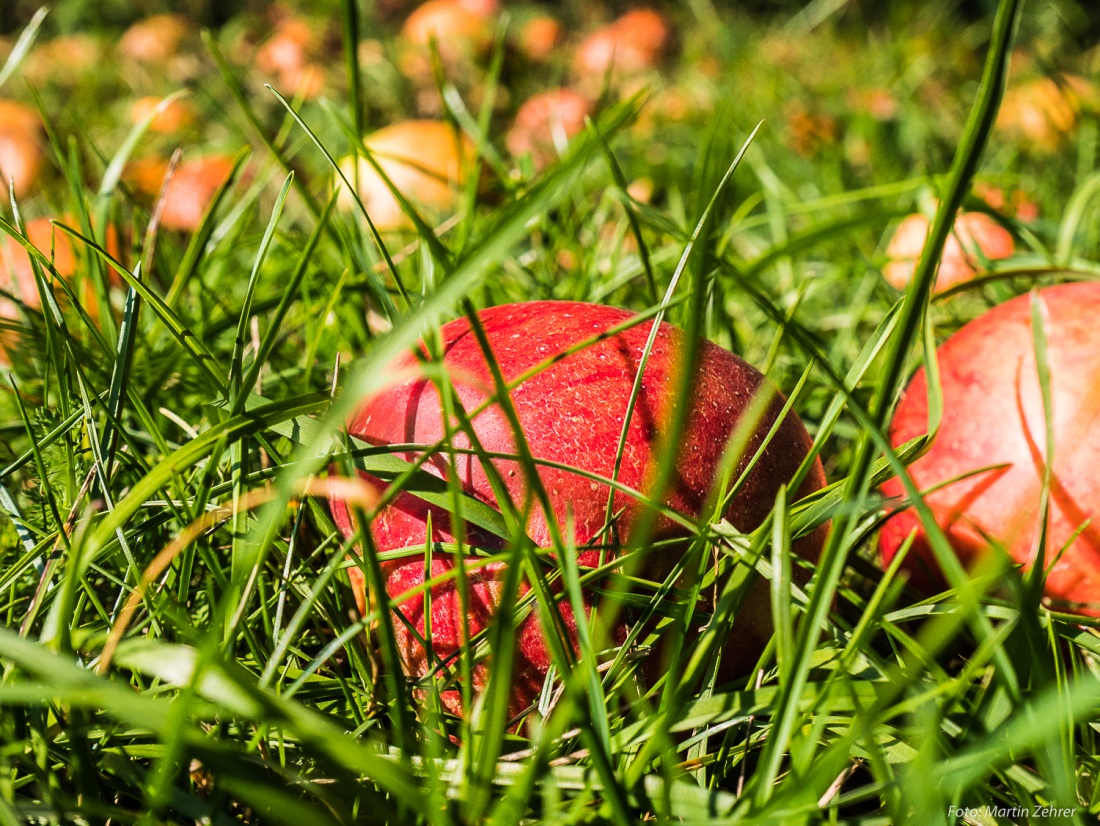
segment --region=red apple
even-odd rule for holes
[[[1029,296],[1021,296],[998,306],[963,327],[940,347],[938,357],[944,401],[944,418],[932,448],[908,468],[918,489],[926,489],[981,468],[1004,465],[950,484],[924,497],[964,565],[988,551],[987,536],[996,540],[1022,565],[1030,567],[1037,535],[1041,485],[1047,456],[1044,411],[1035,358]],[[1100,476],[1095,471],[1100,448],[1100,326],[1100,283],[1075,283],[1045,288],[1039,293],[1045,307],[1055,443],[1046,562],[1051,565],[1059,550],[1088,519],[1100,516]],[[1100,526],[1095,521],[1071,543],[1046,580],[1046,595],[1057,605],[1100,614]],[[927,589],[940,580],[930,548],[913,510],[905,510],[885,524],[880,541],[881,552],[888,562],[911,531],[917,530],[916,542],[908,561],[918,583]],[[927,431],[927,383],[923,368],[912,379],[894,416],[889,435],[895,447]],[[903,495],[901,483],[893,479],[882,488],[890,496]]]
[[[945,243],[933,292],[938,293],[971,279],[979,273],[983,258],[992,261],[1011,257],[1014,253],[1014,242],[1011,234],[993,219],[983,212],[960,213]],[[888,244],[886,265],[882,273],[887,281],[899,290],[903,290],[912,277],[931,226],[931,220],[922,213],[915,213],[902,220]]]
[[[652,322],[644,322],[574,351],[512,389],[511,400],[533,456],[610,478],[629,397]],[[663,502],[692,517],[700,517],[724,448],[748,405],[767,383],[760,373],[732,353],[703,342],[687,430],[681,440],[678,472]],[[629,311],[585,303],[542,301],[499,306],[478,314],[506,382],[633,317]],[[367,400],[349,422],[350,433],[372,444],[432,444],[442,438],[444,422],[436,384],[415,374],[417,362],[411,353],[393,367],[399,382]],[[671,395],[686,336],[668,323],[661,324],[628,433],[619,480],[634,490],[646,491],[651,482],[661,434],[675,403]],[[551,547],[550,517],[563,531],[568,511],[579,548],[601,538],[609,487],[570,471],[542,466],[538,472],[554,512],[552,516],[533,505],[526,522],[527,533],[539,547]],[[754,530],[770,512],[779,486],[789,481],[812,444],[797,415],[789,415],[725,515],[739,530]],[[402,492],[370,522],[370,531],[379,552],[425,544],[430,514],[432,541],[453,541],[448,514]],[[467,319],[461,318],[442,327],[443,363],[463,408],[470,412],[493,395],[491,373]],[[519,627],[511,711],[516,714],[538,697],[550,663],[550,653],[534,612]],[[460,650],[462,610],[458,588],[453,581],[432,588],[432,641],[435,654],[445,659]],[[737,644],[729,646],[737,667],[749,667],[771,634],[766,585],[757,591],[736,621]],[[470,601],[466,614],[471,635],[484,630],[497,610],[504,565],[494,564],[471,569],[468,580]],[[485,451],[516,454],[515,436],[501,408],[493,403],[473,419],[473,427]],[[424,586],[424,558],[419,555],[382,563],[389,595],[395,598]],[[460,454],[454,469],[465,492],[495,506],[486,471],[476,458]],[[394,623],[405,672],[420,678],[431,669],[423,648],[400,620]],[[643,507],[635,498],[617,491],[614,500],[619,540],[630,544]],[[519,508],[528,499],[529,486],[520,462],[496,459],[493,464]],[[755,430],[740,465],[744,467],[779,414],[783,401],[777,393]],[[425,627],[423,596],[418,592],[400,605],[404,618],[423,635]],[[663,579],[679,554],[648,554],[642,575]],[[825,484],[821,465],[817,461],[796,495],[804,496]],[[820,530],[798,541],[796,551],[811,558],[817,554],[823,536]],[[334,500],[332,508],[337,525],[348,536],[354,527],[345,504]],[[442,576],[456,564],[450,556],[436,552],[432,560],[431,576]],[[440,478],[450,471],[444,454],[430,457],[424,469]],[[664,517],[656,526],[660,538],[684,536],[683,529]],[[501,540],[471,528],[471,542],[499,549]],[[580,566],[596,566],[601,551],[590,547],[577,554]],[[361,609],[365,609],[364,582],[357,567],[350,571]],[[566,603],[560,612],[571,636],[575,636],[575,617]],[[488,674],[484,661],[474,673],[475,690],[483,688]],[[443,698],[453,712],[462,713],[456,691],[447,691]],[[467,434],[454,436],[456,448],[470,447]],[[621,640],[625,625],[618,625],[611,637]],[[381,491],[385,486],[372,476],[364,477]],[[412,461],[415,452],[399,454]]]

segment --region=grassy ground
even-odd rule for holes
[[[1012,79],[1060,69],[1097,79],[1100,59],[1071,38],[1082,9],[1005,1],[995,17],[962,18],[941,3],[866,24],[854,13],[830,16],[821,2],[768,21],[731,13],[703,1],[673,9],[679,52],[637,95],[608,93],[594,128],[547,170],[514,169],[500,138],[515,103],[565,72],[535,68],[503,50],[435,97],[409,88],[386,56],[394,25],[335,6],[327,19],[337,40],[379,42],[380,51],[345,48],[320,100],[287,102],[266,89],[254,69],[234,63],[235,43],[261,20],[242,15],[204,41],[183,81],[202,116],[185,138],[141,135],[121,115],[130,96],[173,92],[179,78],[98,71],[21,80],[36,64],[13,42],[2,93],[41,104],[53,149],[44,185],[2,212],[4,231],[17,236],[24,215],[64,216],[83,262],[72,294],[2,323],[19,334],[0,400],[0,613],[0,823],[517,823],[950,822],[989,823],[1094,821],[1100,812],[1096,620],[1032,608],[1017,571],[996,570],[923,601],[894,566],[882,572],[873,545],[886,508],[874,489],[906,459],[884,451],[884,424],[929,335],[939,340],[985,308],[1036,285],[1098,274],[1097,117],[1090,112],[1053,148],[993,128],[1015,39]],[[722,523],[700,526],[694,549],[737,561],[709,627],[735,630],[689,646],[648,686],[629,657],[589,681],[587,664],[557,663],[562,693],[550,716],[520,733],[509,730],[501,676],[464,722],[438,713],[439,679],[415,687],[386,666],[394,629],[389,611],[359,617],[348,581],[349,552],[312,480],[350,456],[340,426],[394,356],[464,309],[534,298],[582,299],[653,312],[738,352],[785,390],[815,439],[832,486],[813,502],[785,506],[749,537]],[[357,124],[374,127],[441,102],[482,147],[485,172],[438,235],[387,237],[385,255],[360,215],[334,207],[330,158],[347,154]],[[128,157],[175,146],[242,150],[241,168],[195,234],[159,231],[120,173]],[[957,206],[991,209],[974,194],[984,184],[1022,193],[1038,217],[999,212],[1021,248],[992,278],[945,299],[928,299],[936,253]],[[736,639],[736,615],[753,561],[789,615],[752,678],[716,687],[711,666]],[[897,217],[940,200],[927,257],[904,296],[882,281],[885,242]],[[785,566],[792,538],[831,519],[831,539],[802,589]],[[639,604],[675,617],[675,593],[649,588]],[[108,221],[127,239],[121,264],[103,252]],[[485,84],[500,84],[513,100],[494,111]],[[640,202],[624,194],[639,179],[653,194]],[[490,648],[505,648],[515,628],[503,623]],[[571,573],[543,554],[546,572]],[[90,283],[96,301],[72,301]]]

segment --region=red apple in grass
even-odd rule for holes
[[[510,397],[533,457],[611,478],[627,405],[652,322],[646,321],[572,352],[513,388]],[[703,341],[677,473],[663,502],[692,518],[700,517],[727,442],[754,397],[768,386],[762,375],[734,354]],[[585,303],[541,301],[494,307],[478,315],[505,381],[511,380],[634,317],[629,311]],[[393,367],[399,382],[367,400],[349,422],[349,432],[370,444],[432,444],[443,438],[444,422],[437,385],[418,374],[416,358],[411,353]],[[674,405],[675,376],[686,339],[681,330],[661,324],[629,429],[618,480],[633,490],[645,492],[652,481],[660,438]],[[540,466],[539,478],[549,497],[553,516],[533,505],[526,523],[526,532],[540,548],[552,547],[550,518],[563,530],[570,513],[581,566],[596,566],[601,550],[583,547],[602,537],[609,487],[569,470]],[[745,532],[759,526],[772,509],[779,486],[790,481],[812,442],[796,415],[787,416],[724,516]],[[402,492],[368,526],[380,552],[425,544],[430,516],[432,541],[453,542],[448,514]],[[472,411],[492,396],[493,383],[487,362],[467,319],[461,318],[442,327],[443,365],[465,410]],[[534,612],[519,625],[511,713],[519,713],[538,697],[552,659]],[[738,642],[727,647],[731,669],[747,670],[771,634],[766,585],[746,604],[734,627]],[[452,580],[432,588],[431,635],[435,654],[445,660],[460,650],[463,611],[458,588]],[[382,563],[390,597],[418,591],[399,606],[406,622],[424,635],[424,558],[421,554]],[[468,579],[470,605],[465,613],[472,636],[487,627],[496,612],[504,573],[502,563],[471,568]],[[485,451],[516,454],[515,437],[501,406],[493,403],[472,419],[473,429]],[[464,491],[493,506],[496,502],[485,469],[473,456],[459,454],[455,470]],[[423,647],[400,620],[393,622],[406,673],[421,678],[431,669]],[[636,498],[616,491],[617,536],[629,545],[643,508]],[[493,464],[520,509],[531,491],[520,462],[500,459]],[[784,400],[776,393],[757,425],[740,465],[744,467],[779,414]],[[641,575],[663,580],[680,553],[665,550],[647,553]],[[817,461],[795,495],[805,496],[825,484],[821,465]],[[823,537],[821,529],[797,541],[796,552],[814,558]],[[336,500],[331,505],[337,525],[348,536],[354,528],[346,505]],[[450,555],[434,553],[430,575],[438,578],[455,567]],[[684,529],[663,516],[655,526],[658,538],[684,536]],[[423,467],[440,478],[449,472],[445,455],[435,454]],[[473,543],[499,549],[502,541],[470,528]],[[364,581],[357,568],[350,569],[360,608],[365,610]],[[575,619],[567,603],[560,606],[561,616],[575,644]],[[484,660],[474,673],[475,690],[483,688],[488,674]],[[457,692],[448,690],[443,697],[450,711],[461,713]],[[468,435],[457,434],[454,447],[469,448]],[[621,641],[625,626],[620,623],[611,636]],[[382,482],[366,475],[367,481],[383,491]],[[399,454],[412,461],[415,452]]]
[[[924,497],[961,561],[968,565],[990,549],[987,536],[1003,546],[1025,569],[1031,566],[1037,537],[1041,488],[1047,454],[1045,416],[1035,358],[1030,299],[1026,294],[998,306],[963,327],[938,349],[944,406],[943,419],[935,443],[909,469],[917,488],[923,490],[979,469],[1000,466],[949,484]],[[1100,525],[1095,521],[1074,538],[1074,533],[1100,514],[1100,475],[1095,472],[1100,446],[1100,283],[1077,283],[1045,288],[1039,294],[1045,308],[1055,445],[1045,563],[1053,565],[1044,590],[1054,606],[1100,615]],[[927,590],[942,581],[925,535],[913,510],[905,510],[886,523],[879,538],[882,555],[889,562],[911,531],[916,531],[916,542],[907,561],[917,583]],[[896,412],[889,432],[895,447],[927,431],[927,379],[923,367],[912,379]],[[904,495],[901,483],[893,479],[882,487],[889,496]],[[1055,562],[1056,553],[1073,538],[1065,553]]]

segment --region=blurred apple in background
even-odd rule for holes
[[[199,226],[204,215],[216,192],[228,178],[236,160],[230,155],[212,154],[183,161],[175,171],[168,188],[161,217],[161,227],[186,232],[194,232]],[[150,202],[159,195],[168,167],[168,162],[160,158],[143,158],[131,163],[127,169],[126,178]]]
[[[198,114],[192,105],[185,100],[177,99],[170,102],[162,111],[155,115],[149,125],[151,131],[163,133],[174,133],[192,126],[197,122]],[[163,100],[155,96],[146,96],[134,101],[130,109],[130,117],[132,122],[139,123],[154,112]]]
[[[9,235],[5,234],[0,239],[0,303],[0,320],[18,321],[22,314],[17,301],[31,310],[41,310],[42,303],[32,266],[30,254],[21,243]],[[72,280],[78,269],[78,260],[73,241],[67,233],[56,228],[49,217],[40,217],[25,222],[25,233],[28,240],[51,262],[58,276],[68,281]],[[0,364],[11,365],[10,356],[18,353],[18,334],[8,328],[0,332]],[[94,319],[98,317],[98,309],[94,296],[94,285],[86,280],[82,304]],[[107,252],[117,259],[122,251],[118,234],[113,226],[108,226],[105,245]],[[60,222],[79,229],[79,225],[72,216],[61,216]],[[121,281],[116,273],[109,272],[110,282],[116,284]],[[44,272],[49,285],[49,272]]]
[[[27,105],[13,101],[0,100],[0,177],[2,181],[3,197],[6,202],[9,183],[13,186],[16,197],[28,194],[43,165],[44,159],[43,145],[44,139],[42,124],[37,111]]]
[[[512,125],[506,137],[506,145],[510,153],[517,158],[530,154],[537,169],[545,166],[558,156],[566,147],[570,139],[585,129],[585,119],[594,111],[592,102],[577,91],[566,88],[538,93],[529,98],[518,110]]]
[[[324,87],[325,79],[324,64],[327,58],[324,52],[323,37],[317,26],[301,18],[286,15],[277,23],[272,34],[257,50],[255,60],[256,67],[260,72],[270,76],[273,84],[284,95],[312,99],[318,96]]]
[[[451,125],[442,121],[415,120],[396,123],[373,132],[364,139],[364,144],[397,189],[417,207],[426,209],[430,217],[437,217],[454,209],[467,176],[474,172],[476,153],[471,141]],[[410,228],[412,224],[382,178],[364,157],[358,159],[358,193],[371,219],[379,230],[386,231]],[[340,162],[341,170],[349,182],[354,183],[355,162],[349,156]],[[340,205],[350,210],[355,202],[346,190],[340,194]]]
[[[118,45],[119,51],[126,58],[143,63],[163,63],[178,54],[186,42],[195,36],[196,30],[191,20],[181,14],[162,14],[149,17],[135,23],[123,33]]]
[[[585,38],[576,49],[573,59],[573,71],[578,80],[588,86],[601,87],[609,73],[613,80],[620,80],[655,68],[668,48],[671,38],[670,28],[664,16],[654,9],[643,8],[630,11]]]
[[[1005,93],[996,123],[999,129],[1017,139],[1022,139],[1028,146],[1042,151],[1053,152],[1065,144],[1067,134],[1076,126],[1083,107],[1095,108],[1100,97],[1095,86],[1083,78],[1070,75],[1061,75],[1057,77],[1042,77],[1010,87]]]
[[[933,289],[934,293],[941,292],[973,278],[984,269],[984,262],[1010,258],[1014,253],[1015,245],[1011,234],[991,217],[981,212],[962,212],[957,218],[954,226],[946,241]],[[903,219],[896,229],[887,247],[887,263],[882,272],[887,281],[899,290],[903,290],[912,277],[931,226],[931,220],[923,213],[915,213]]]

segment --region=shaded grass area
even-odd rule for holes
[[[985,61],[963,62],[953,140],[913,111],[891,126],[867,122],[865,164],[839,157],[826,137],[804,158],[768,124],[750,141],[757,120],[782,106],[787,75],[761,71],[763,91],[734,116],[670,122],[659,141],[647,120],[659,99],[639,95],[608,106],[560,160],[537,175],[494,175],[494,164],[465,192],[459,219],[435,233],[432,215],[413,215],[418,232],[383,240],[358,212],[338,209],[331,194],[335,164],[364,115],[359,108],[255,96],[207,37],[234,129],[250,138],[252,178],[235,173],[192,237],[160,232],[120,177],[143,127],[109,144],[58,123],[50,134],[58,175],[48,197],[86,264],[73,287],[51,276],[50,249],[34,251],[43,305],[4,325],[21,333],[3,409],[1,629],[0,818],[4,822],[522,823],[949,822],[949,805],[975,807],[972,823],[1003,822],[978,807],[1068,807],[1083,821],[1098,812],[1096,621],[1031,607],[1027,581],[1001,557],[965,574],[925,513],[950,589],[929,599],[905,590],[901,553],[884,573],[875,563],[874,534],[888,508],[875,489],[923,448],[923,440],[892,452],[882,431],[909,371],[938,338],[992,303],[1050,280],[1095,276],[1095,121],[1082,124],[1078,158],[1039,159],[991,134],[1020,8],[1011,0],[966,35]],[[691,522],[691,550],[662,583],[628,576],[637,547],[597,571],[576,568],[568,542],[536,549],[523,534],[523,507],[503,499],[492,508],[392,455],[340,433],[358,400],[392,380],[385,367],[444,320],[492,304],[545,296],[601,301],[664,317],[740,352],[784,390],[812,433],[833,485],[809,502],[778,500],[770,520],[748,536],[719,519]],[[416,685],[399,674],[393,611],[383,610],[378,558],[352,559],[322,496],[329,467],[365,468],[506,541],[502,552],[466,548],[479,562],[506,561],[532,583],[461,656]],[[580,657],[561,639],[543,704],[522,734],[509,725],[509,670],[499,667],[466,720],[444,715],[440,692],[469,682],[476,660],[506,661],[520,620],[576,596],[581,584],[658,623],[617,650],[595,626]],[[1042,162],[1043,221],[1014,227],[1030,246],[1004,270],[950,298],[929,299],[937,254],[978,173],[1028,182]],[[758,577],[785,618],[750,678],[719,686],[716,665],[738,636],[738,610]],[[940,200],[926,254],[903,296],[880,279],[884,230],[931,192]],[[791,557],[792,541],[828,521],[831,538],[816,565]],[[797,61],[828,60],[830,39],[799,33],[797,19],[787,31]],[[472,105],[456,122],[486,148],[494,112]],[[347,576],[359,564],[372,589],[371,613],[359,616]],[[683,634],[655,681],[644,680],[640,663]],[[648,204],[627,194],[629,182],[648,174],[661,196]],[[710,616],[691,611],[690,589],[718,590]],[[130,229],[127,249],[108,253],[107,222]],[[747,82],[732,72],[706,87],[719,97]],[[19,237],[22,206],[13,205],[0,228]],[[868,61],[902,61],[897,49],[868,50]],[[357,50],[345,49],[347,72],[360,83]],[[347,43],[359,42],[351,11],[342,18]],[[657,475],[671,473],[676,455],[668,448]],[[79,299],[88,281],[96,309]],[[516,456],[533,480],[535,460]]]

